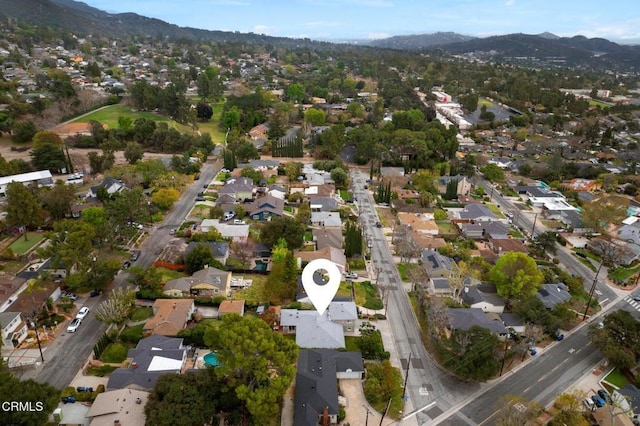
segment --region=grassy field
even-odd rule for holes
[[[223,103],[221,102],[216,104],[212,104],[213,111],[213,115],[210,121],[205,123],[197,122],[198,130],[202,133],[209,133],[211,137],[213,142],[220,144],[224,143],[225,136],[225,132],[221,130],[219,124],[222,117]]]
[[[247,303],[257,305],[268,301],[266,286],[267,276],[255,274],[257,275],[243,275],[244,279],[252,279],[253,281],[252,285],[246,289],[235,292],[233,296],[234,300],[246,300]]]
[[[45,238],[44,233],[28,232],[26,241],[24,236],[22,236],[12,243],[9,247],[16,255],[20,255],[24,254]]]
[[[640,266],[632,268],[625,268],[621,267],[609,270],[609,278],[617,282],[622,283],[640,271]]]
[[[127,345],[119,343],[110,343],[105,349],[101,357],[102,361],[106,363],[121,363],[126,359],[128,350],[129,349]]]
[[[163,283],[169,280],[180,278],[187,276],[184,272],[175,271],[165,268],[159,267],[158,270],[162,275],[162,281]]]
[[[611,107],[611,105],[605,103],[597,100],[590,99],[588,102],[590,106],[598,106],[603,109],[607,109]]]
[[[130,319],[135,322],[144,320],[153,316],[153,312],[151,307],[149,306],[138,306],[140,307],[136,307],[131,315]]]
[[[456,227],[454,224],[447,220],[437,220],[436,223],[438,227],[439,231],[440,234],[445,235],[457,235],[458,232]]]
[[[136,111],[132,110],[130,107],[122,105],[113,105],[109,106],[74,120],[77,123],[82,123],[92,121],[97,121],[107,125],[109,129],[118,128],[118,121],[119,117],[131,117],[134,121],[138,118],[146,118],[158,122],[165,122],[169,123],[169,127],[175,128],[182,132],[191,132],[190,128],[167,118],[167,117],[152,112]]]

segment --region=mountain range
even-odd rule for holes
[[[409,35],[356,43],[373,47],[425,52],[440,51],[456,55],[470,55],[487,60],[517,62],[529,64],[546,64],[603,69],[640,70],[640,46],[621,45],[601,38],[587,38],[583,36],[561,37],[548,33],[535,35],[515,34],[477,38],[450,32],[439,32],[432,34]],[[107,36],[140,35],[155,37],[185,38],[221,42],[242,42],[267,43],[284,47],[325,45],[329,42],[268,36],[260,34],[204,30],[174,25],[158,19],[145,17],[134,13],[112,14],[73,0],[0,0],[0,19],[19,18],[32,24],[70,31],[79,34],[98,34]]]

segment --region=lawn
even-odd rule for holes
[[[619,283],[624,283],[628,279],[640,271],[640,266],[632,268],[626,268],[620,267],[613,269],[609,269],[609,278]]]
[[[89,366],[87,369],[88,374],[91,375],[99,377],[103,377],[107,376],[116,369],[119,367],[108,365],[104,365],[102,366]]]
[[[158,269],[162,276],[162,282],[165,282],[169,280],[180,278],[187,276],[186,274],[182,272],[176,271],[161,267],[156,268]]]
[[[28,252],[32,248],[45,238],[45,234],[36,232],[28,232],[26,241],[23,235],[12,243],[9,247],[16,255],[22,255]]]
[[[126,342],[136,344],[142,339],[143,335],[143,329],[145,324],[143,323],[131,327],[127,327],[120,333],[119,338],[122,342]]]
[[[603,382],[606,382],[617,387],[617,388],[621,388],[628,384],[629,382],[628,378],[621,372],[617,369],[612,370],[603,380]]]
[[[436,223],[438,227],[439,231],[440,234],[445,235],[457,235],[458,232],[456,227],[454,224],[447,220],[437,220]]]
[[[131,321],[135,322],[144,320],[151,317],[153,314],[152,308],[149,306],[138,306],[140,307],[136,307],[130,317]]]
[[[127,345],[120,343],[110,343],[105,349],[102,354],[101,358],[103,362],[108,363],[121,363],[126,359],[128,350],[129,349]]]
[[[223,106],[223,102],[219,102],[219,103],[211,105],[213,109],[213,115],[210,121],[205,123],[199,122],[197,123],[198,129],[201,133],[209,133],[214,143],[223,144],[225,139],[225,132],[221,130],[219,124],[221,120],[222,116]]]
[[[359,338],[360,337],[354,336],[345,336],[345,350],[351,352],[360,352],[360,349],[357,343]]]
[[[251,286],[243,290],[238,291],[234,293],[233,298],[236,300],[245,300],[247,304],[254,305],[258,305],[268,301],[266,286],[267,276],[255,274],[257,275],[243,275],[244,279],[252,279],[253,281]]]
[[[337,296],[352,296],[352,288],[355,284],[355,299],[356,305],[365,307],[369,309],[377,310],[383,308],[383,305],[376,288],[370,281],[358,282],[350,282],[342,281],[336,295]]]
[[[404,263],[398,263],[397,268],[403,281],[406,282],[410,282],[410,280],[408,274],[413,268],[418,267],[420,266],[416,264],[410,264],[402,262]]]
[[[74,120],[77,123],[82,123],[92,121],[97,121],[106,125],[111,129],[118,128],[118,121],[119,117],[131,117],[134,121],[138,118],[144,118],[158,122],[167,122],[171,128],[174,128],[183,133],[191,132],[191,129],[172,120],[170,120],[166,117],[155,113],[150,112],[134,111],[127,106],[118,104],[109,106]]]
[[[608,104],[597,100],[591,99],[588,102],[590,106],[598,106],[603,109],[607,109],[612,107]]]

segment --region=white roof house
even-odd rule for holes
[[[315,310],[306,311],[293,309],[282,309],[281,312],[280,324],[283,330],[296,333],[296,344],[302,348],[317,348],[336,349],[345,347],[344,330],[342,325],[329,319],[328,310],[322,316]]]
[[[8,184],[12,182],[18,182],[27,185],[31,183],[35,183],[39,186],[51,186],[54,184],[51,172],[48,170],[44,170],[42,171],[38,171],[14,175],[8,176],[0,177],[0,196],[6,195],[6,189]]]
[[[247,240],[249,233],[249,224],[240,224],[236,225],[225,222],[222,222],[218,219],[204,219],[200,226],[202,232],[207,232],[213,228],[217,229],[223,237],[232,239],[232,241],[241,242]]]
[[[311,212],[311,223],[318,226],[329,227],[335,226],[339,227],[342,226],[342,221],[341,221],[339,212]]]

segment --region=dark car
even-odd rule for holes
[[[594,394],[591,397],[592,400],[598,408],[603,407],[604,407],[606,401],[599,396]]]
[[[564,339],[564,335],[563,334],[559,334],[558,336],[557,334],[557,341],[562,341]]]
[[[93,388],[91,387],[80,386],[76,388],[77,393],[78,392],[93,392]]]
[[[382,226],[380,222],[376,222],[376,226],[377,228],[381,228]]]
[[[103,293],[102,292],[101,290],[93,290],[92,292],[91,290],[90,297],[94,297],[98,296]]]
[[[65,396],[67,397],[62,397],[62,401],[64,404],[71,403],[75,403],[75,398],[72,396]]]
[[[201,196],[199,196],[194,199],[197,201],[206,201],[205,197]]]
[[[198,174],[197,173],[194,177],[194,180],[198,180],[200,179],[200,175]]]
[[[131,267],[131,262],[129,261],[125,261],[122,266],[122,269],[125,270]]]
[[[132,253],[131,260],[133,262],[137,261],[141,253],[140,250],[137,250]]]
[[[597,391],[598,396],[611,404],[612,402],[610,394],[605,390],[603,389],[601,389]]]

